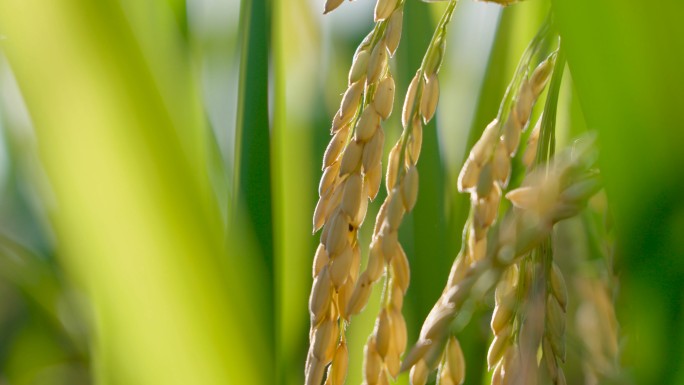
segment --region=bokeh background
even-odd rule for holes
[[[310,230],[330,121],[339,104],[354,49],[372,26],[372,0],[357,0],[324,17],[322,0],[0,0],[0,385],[55,384],[301,384],[308,341],[308,300],[313,255],[318,239]],[[614,282],[624,382],[644,384],[684,384],[684,170],[684,132],[681,115],[684,99],[684,4],[677,0],[648,1],[530,0],[505,8],[489,3],[461,0],[450,27],[446,58],[440,74],[442,92],[437,117],[427,126],[420,165],[421,184],[417,206],[401,227],[400,237],[411,262],[412,280],[404,308],[411,342],[442,288],[458,249],[469,202],[454,186],[465,152],[495,114],[519,57],[547,14],[552,11],[567,57],[557,119],[558,147],[564,147],[584,131],[597,131],[614,254],[608,257],[584,245],[589,237],[569,237],[561,255],[569,269],[585,270],[596,261],[615,262]],[[397,83],[397,112],[411,76],[418,67],[444,4],[406,0],[403,39],[391,64]],[[487,316],[492,303],[473,304],[471,321],[460,332],[468,367],[467,385],[486,382]],[[350,332],[350,384],[361,383],[362,347],[372,328],[380,292],[376,290],[366,311],[354,318]],[[565,369],[570,383],[583,383],[580,348]],[[401,134],[397,113],[385,125],[387,150]],[[383,197],[382,192],[369,210],[361,241],[367,245],[374,216]]]

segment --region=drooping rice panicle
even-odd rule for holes
[[[403,133],[390,152],[386,176],[387,197],[383,204],[377,217],[367,266],[357,282],[348,306],[350,314],[356,314],[365,307],[373,285],[385,274],[385,288],[382,307],[373,332],[367,342],[365,349],[364,378],[367,385],[387,382],[389,378],[396,378],[399,372],[400,361],[407,342],[405,321],[402,313],[403,297],[409,285],[410,271],[407,257],[398,240],[398,229],[405,213],[412,210],[416,202],[418,191],[418,171],[416,165],[421,151],[423,124],[431,120],[434,115],[439,95],[439,81],[437,76],[444,54],[447,27],[456,5],[456,0],[451,0],[429,44],[421,66],[408,87],[402,113]]]
[[[513,80],[509,86],[497,117],[484,131],[481,138],[473,147],[459,176],[458,186],[460,191],[471,193],[471,211],[469,219],[464,230],[463,247],[453,265],[444,293],[464,280],[468,269],[487,254],[487,237],[490,227],[494,225],[497,217],[502,193],[508,182],[511,166],[511,158],[516,152],[521,134],[528,122],[534,103],[548,81],[555,59],[555,54],[548,56],[528,77],[527,70],[533,57],[546,37],[549,25],[544,25],[523,55]],[[442,347],[433,346],[430,350],[435,355],[440,355]],[[502,334],[497,345],[505,345],[508,336]],[[436,361],[434,357],[429,357],[430,364],[429,369],[433,370]],[[499,333],[507,333],[506,328],[500,328]],[[502,126],[501,122],[505,115],[507,118]]]
[[[343,96],[340,106],[333,119],[331,130],[332,138],[323,156],[323,173],[319,185],[319,199],[313,217],[314,232],[323,229],[313,263],[313,283],[309,303],[311,320],[310,345],[305,369],[306,384],[319,385],[325,374],[325,367],[331,364],[326,377],[334,384],[344,384],[348,359],[345,337],[345,328],[349,318],[348,303],[359,274],[360,264],[360,250],[357,233],[365,218],[369,199],[373,199],[379,190],[382,171],[381,159],[384,142],[384,132],[380,123],[390,117],[394,101],[395,84],[388,65],[388,60],[395,52],[399,43],[403,16],[403,0],[383,1],[383,13],[386,17],[378,18],[374,28],[358,47],[354,56],[348,76],[348,87]]]
[[[522,132],[526,127],[534,104],[549,79],[555,60],[554,52],[537,67],[529,78],[523,73],[518,92],[512,103],[509,114],[502,126],[501,122],[501,112],[485,129],[481,137],[472,148],[459,176],[458,187],[461,192],[469,192],[471,196],[471,219],[466,236],[468,251],[465,255],[467,259],[466,263],[472,263],[480,259],[486,252],[486,237],[488,230],[496,220],[502,193],[508,184],[511,168],[511,158],[516,153]],[[523,69],[528,65],[529,58],[524,57],[520,64]]]
[[[555,223],[579,213],[587,201],[598,189],[599,185],[597,173],[591,169],[595,159],[587,146],[575,150],[573,158],[568,152],[557,156],[553,163],[528,175],[522,187],[509,192],[506,196],[516,208],[506,216],[500,224],[494,225],[488,236],[489,246],[485,255],[456,274],[457,278],[452,280],[453,285],[444,292],[426,319],[421,330],[419,339],[402,363],[402,369],[422,370],[423,366],[431,370],[436,367],[442,355],[443,349],[448,336],[451,323],[462,308],[466,300],[479,298],[500,282],[503,273],[548,237]]]

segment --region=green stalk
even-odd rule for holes
[[[559,93],[565,64],[565,53],[561,44],[559,47],[553,74],[550,83],[542,119],[539,146],[537,153],[537,157],[535,161],[538,165],[546,163],[555,154],[555,131],[558,102]]]

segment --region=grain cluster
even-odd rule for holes
[[[346,378],[348,355],[344,329],[349,321],[354,305],[350,303],[355,286],[366,281],[366,276],[359,277],[360,263],[360,250],[358,230],[364,221],[369,201],[375,198],[380,188],[382,172],[381,160],[384,143],[384,133],[381,123],[390,116],[394,102],[395,84],[388,65],[388,60],[395,52],[399,42],[403,13],[403,1],[380,0],[382,13],[376,15],[377,25],[359,46],[354,56],[348,76],[348,85],[332,123],[331,132],[332,138],[323,156],[323,173],[319,185],[319,199],[314,212],[313,222],[314,232],[322,229],[320,240],[313,262],[313,283],[309,303],[311,323],[310,344],[305,370],[306,384],[319,385],[325,377],[328,384],[343,384]],[[326,5],[326,13],[336,7],[340,3],[329,1]],[[329,365],[327,375],[324,369]]]
[[[350,303],[352,314],[359,312],[366,306],[373,285],[384,275],[386,287],[380,312],[377,317],[374,329],[366,344],[364,352],[364,384],[371,385],[389,383],[390,379],[396,379],[400,369],[401,356],[405,350],[407,342],[406,323],[402,314],[403,298],[408,288],[410,277],[410,269],[408,259],[398,239],[398,230],[405,214],[413,209],[417,201],[419,180],[417,166],[422,144],[423,126],[433,118],[439,96],[439,81],[437,76],[445,51],[443,28],[437,32],[431,41],[424,62],[429,64],[421,66],[408,87],[402,111],[402,135],[389,153],[385,183],[388,194],[378,213],[371,243],[368,263],[355,288]],[[452,0],[443,17],[443,25],[449,20],[456,4]]]
[[[504,303],[510,286],[517,281],[520,274],[514,266],[526,255],[541,244],[550,234],[554,224],[561,220],[577,215],[585,205],[587,200],[599,190],[598,174],[592,168],[594,159],[589,148],[574,151],[574,157],[568,153],[560,154],[549,167],[542,167],[527,176],[523,186],[508,193],[515,197],[520,191],[545,200],[541,210],[536,205],[522,205],[514,198],[515,209],[509,212],[502,222],[494,226],[497,230],[490,233],[487,254],[464,269],[456,284],[446,289],[425,320],[418,340],[402,362],[402,369],[420,373],[435,369],[442,358],[445,342],[451,339],[450,325],[461,310],[467,300],[480,298],[499,284],[501,289],[495,293],[500,303]],[[504,371],[506,359],[516,363],[517,348],[504,353],[506,346],[516,346],[511,343],[512,333],[506,330],[510,325],[499,326],[500,318],[505,319],[509,316],[497,315],[495,328],[499,330],[497,346],[491,347],[488,360],[491,367],[501,365],[500,374]],[[416,375],[421,380],[425,377]]]
[[[472,276],[467,275],[489,253],[488,242],[489,229],[494,225],[499,214],[499,207],[503,191],[507,186],[511,170],[511,158],[515,155],[518,148],[521,135],[527,125],[535,102],[547,83],[553,68],[556,55],[552,54],[538,65],[529,77],[523,75],[519,87],[511,105],[507,120],[502,126],[500,116],[494,119],[485,129],[481,137],[473,147],[459,175],[458,185],[459,191],[469,193],[471,197],[471,215],[464,231],[464,248],[455,261],[442,297],[457,287],[461,290],[457,293],[464,293],[464,287],[474,284]],[[499,364],[511,343],[512,329],[510,322],[515,306],[515,291],[514,278],[503,280],[510,286],[499,291],[504,294],[498,304],[499,311],[495,313],[497,319],[491,323],[495,336],[488,357],[489,368],[492,369]],[[435,335],[421,333],[421,339],[428,342],[438,335],[441,339],[449,326],[453,316],[452,302],[448,301],[441,306],[437,304],[424,323],[423,331],[429,331]],[[443,350],[436,344],[426,348],[426,354],[411,365],[412,383],[415,385],[424,384],[422,373],[435,369],[437,358]],[[440,366],[440,373],[444,372],[444,363],[448,361],[444,357]],[[451,298],[458,302],[467,298]],[[459,384],[464,378],[457,377],[458,382],[453,382]],[[521,67],[527,64],[524,58]]]

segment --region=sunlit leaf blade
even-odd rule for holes
[[[96,382],[109,384],[268,383],[269,370],[260,363],[270,350],[263,336],[268,323],[248,299],[260,296],[263,286],[252,267],[228,260],[240,255],[245,249],[233,248],[225,250],[217,206],[206,201],[207,174],[196,174],[196,166],[203,163],[206,171],[206,159],[194,158],[181,142],[175,114],[169,111],[163,93],[150,75],[147,60],[118,3],[78,1],[57,4],[23,0],[1,2],[0,12],[6,51],[35,125],[41,154],[57,205],[51,214],[65,265],[86,291],[93,304],[94,333],[93,352]]]

